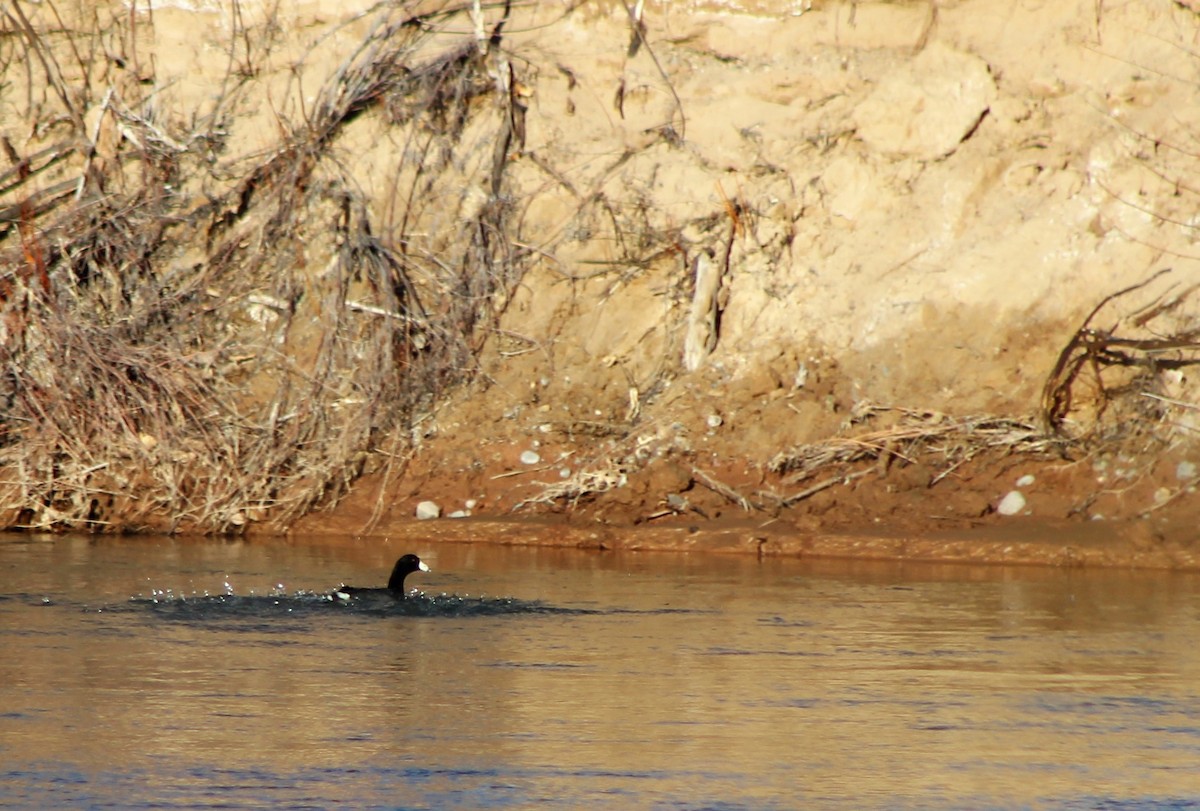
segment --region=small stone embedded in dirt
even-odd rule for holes
[[[419,520],[426,520],[439,518],[441,514],[441,508],[435,502],[428,500],[419,502],[415,511],[415,517]]]
[[[706,423],[711,430],[721,426],[723,422],[722,416],[714,413],[709,415],[706,419]]]
[[[1026,474],[1017,479],[1016,486],[1019,488],[1028,487],[1035,483],[1036,477],[1031,474]]]
[[[996,510],[998,514],[1008,516],[1016,515],[1022,512],[1026,506],[1026,499],[1024,495],[1018,491],[1014,490],[1006,494],[1001,500],[997,506]]]
[[[1197,467],[1195,463],[1186,460],[1178,463],[1175,473],[1176,479],[1180,481],[1185,481],[1197,478]]]
[[[539,454],[531,450],[526,450],[520,456],[520,460],[522,464],[529,465],[533,465],[539,463],[541,459]]]
[[[454,519],[459,519],[463,518],[470,517],[471,513],[469,510],[456,510],[447,514],[447,518]]]

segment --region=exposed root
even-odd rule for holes
[[[1126,395],[1136,395],[1127,402],[1132,410],[1142,409],[1148,402],[1139,396],[1162,393],[1162,373],[1200,364],[1200,329],[1164,327],[1151,322],[1161,321],[1181,310],[1200,285],[1193,284],[1180,291],[1170,288],[1160,293],[1130,316],[1123,316],[1107,329],[1093,327],[1093,322],[1107,305],[1130,294],[1143,290],[1171,272],[1165,268],[1144,281],[1106,296],[1090,312],[1063,349],[1043,388],[1040,417],[1046,429],[1057,434],[1073,433],[1083,436],[1095,433],[1112,404]],[[1085,371],[1089,372],[1093,391],[1084,425],[1077,422],[1072,432],[1068,430],[1067,422],[1073,411],[1080,411],[1082,398],[1077,390]],[[1126,370],[1115,382],[1105,382],[1105,372],[1111,369]],[[1147,338],[1117,334],[1118,328],[1148,332]],[[1143,427],[1156,421],[1152,415],[1150,420],[1141,421]]]

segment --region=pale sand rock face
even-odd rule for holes
[[[939,8],[934,20],[925,4],[825,4],[797,17],[780,5],[775,16],[647,11],[649,30],[662,26],[657,49],[686,114],[685,145],[675,150],[658,144],[601,179],[595,166],[649,127],[671,119],[674,100],[650,63],[620,57],[625,28],[619,15],[569,24],[566,35],[533,40],[581,78],[572,118],[559,117],[562,89],[555,78],[540,84],[530,149],[574,156],[581,178],[597,177],[605,194],[630,193],[647,202],[649,223],[700,240],[687,221],[737,195],[749,210],[731,253],[721,339],[711,359],[735,401],[738,379],[757,367],[811,354],[836,360],[859,396],[890,402],[934,402],[945,408],[1032,409],[1042,378],[1077,322],[1101,298],[1170,263],[1188,275],[1195,232],[1152,215],[1178,203],[1142,157],[1148,145],[1139,132],[1188,143],[1194,87],[1173,69],[1197,20],[1182,9],[1121,8],[1099,16],[1090,3],[1019,7],[1003,2],[974,2]],[[573,302],[596,288],[594,320],[634,321],[651,331],[662,310],[610,285],[575,284]],[[593,258],[604,249],[592,243],[560,246],[560,270],[544,280],[552,288],[574,272],[571,257]],[[618,121],[604,102],[621,77],[643,88]],[[614,341],[594,357],[616,357],[638,379],[647,359]],[[517,316],[523,321],[546,303],[546,289],[534,278]],[[1169,176],[1186,177],[1188,158],[1158,151]],[[672,265],[649,274],[670,290],[687,269]],[[665,327],[654,333],[661,343],[675,340]],[[558,345],[575,343],[567,326]],[[1134,206],[1111,183],[1132,192]]]
[[[529,397],[530,382],[544,377],[583,403],[616,415],[628,408],[629,391],[674,385],[661,417],[706,408],[711,395],[731,408],[761,392],[760,380],[793,381],[800,366],[836,368],[841,409],[860,399],[953,410],[1032,411],[1045,374],[1080,319],[1104,296],[1169,265],[1187,280],[1196,270],[1195,193],[1171,181],[1195,175],[1200,106],[1195,103],[1193,47],[1200,19],[1180,4],[1013,3],[1008,0],[970,0],[952,4],[799,2],[648,4],[644,16],[649,46],[629,57],[630,26],[623,7],[596,2],[568,14],[565,2],[521,6],[506,29],[506,44],[530,95],[525,152],[511,166],[512,192],[523,210],[521,239],[544,249],[545,257],[510,302],[501,326],[535,340],[543,351],[488,359],[498,395],[463,407],[493,418]],[[315,91],[367,31],[368,2],[242,2],[235,21],[227,3],[156,3],[151,42],[164,108],[205,112],[241,27],[259,69],[228,116],[231,157],[253,154],[273,139],[278,119],[299,120]],[[682,324],[688,306],[690,258],[706,247],[725,262],[718,341],[705,366],[690,375],[682,372]],[[382,220],[396,149],[383,122],[367,115],[343,131],[339,145]],[[483,195],[482,162],[460,166],[462,198],[448,201],[431,230],[451,228]],[[779,429],[779,440],[804,438],[806,428]],[[536,161],[552,166],[571,187],[549,176]],[[779,389],[804,402],[805,390]],[[646,249],[629,248],[648,232]],[[1180,396],[1197,394],[1186,380]]]
[[[855,109],[852,118],[859,136],[869,151],[893,158],[910,157],[930,162],[948,156],[974,131],[995,101],[996,88],[986,63],[978,57],[955,50],[934,41],[921,50],[916,56],[879,82]]]

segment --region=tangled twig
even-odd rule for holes
[[[1063,433],[1064,423],[1073,406],[1074,387],[1085,368],[1091,371],[1098,393],[1097,422],[1107,408],[1112,396],[1103,381],[1102,372],[1107,367],[1137,367],[1154,373],[1163,370],[1176,369],[1200,363],[1200,330],[1186,330],[1169,336],[1141,339],[1121,337],[1115,334],[1116,327],[1101,329],[1092,326],[1092,321],[1105,306],[1116,299],[1144,288],[1171,271],[1164,268],[1143,281],[1107,295],[1090,311],[1061,352],[1043,387],[1041,402],[1041,420],[1047,430],[1057,434]],[[1156,305],[1148,309],[1139,320],[1143,324],[1151,318],[1177,306],[1187,293],[1164,305]]]

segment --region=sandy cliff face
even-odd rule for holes
[[[526,148],[514,167],[526,231],[547,252],[509,304],[485,366],[487,387],[439,416],[430,448],[480,424],[501,449],[454,458],[462,466],[521,466],[509,448],[540,445],[542,458],[564,461],[526,479],[577,483],[551,489],[563,501],[609,486],[631,462],[676,454],[754,489],[772,459],[834,435],[863,435],[886,446],[897,416],[875,405],[948,413],[1034,417],[1060,357],[1076,373],[1055,422],[1070,435],[1152,425],[1187,445],[1195,392],[1187,344],[1196,323],[1194,193],[1185,186],[1195,162],[1195,86],[1183,70],[1198,17],[1184,7],[969,2],[958,4],[772,4],[646,8],[646,45],[629,55],[630,24],[624,9],[585,9],[514,37],[531,66]],[[1136,463],[1066,465],[1027,511],[1048,518],[1138,515],[1191,484],[1173,473],[1189,452],[1135,443]],[[936,482],[944,512],[964,517],[990,511],[1018,475],[973,473],[948,462],[860,496],[821,494],[811,508],[826,521],[915,513],[890,493]],[[1136,375],[1066,350],[1089,315],[1088,325],[1134,342],[1172,336],[1173,370],[1133,365]],[[694,372],[683,363],[698,260],[720,267],[716,339]],[[640,517],[668,511],[664,496],[696,475],[643,486],[655,509],[630,496]],[[1134,377],[1133,406],[1107,400]],[[957,485],[968,494],[951,507],[945,493]],[[1100,304],[1170,267],[1150,284]],[[496,489],[477,474],[477,492]]]
[[[1032,411],[1044,376],[1078,322],[1101,298],[1170,265],[1185,279],[1194,235],[1172,185],[1187,174],[1194,87],[1174,69],[1195,17],[1179,7],[1105,9],[1059,4],[1043,7],[983,2],[955,4],[825,4],[797,14],[790,4],[755,7],[755,13],[646,10],[649,46],[630,59],[623,51],[630,35],[621,11],[599,17],[573,16],[524,47],[540,57],[527,151],[572,169],[573,195],[531,167],[521,175],[532,222],[576,230],[575,238],[563,240],[518,303],[520,318],[553,322],[555,294],[586,315],[560,352],[610,360],[610,379],[642,382],[662,365],[674,372],[680,315],[689,295],[690,261],[707,248],[724,268],[719,341],[708,363],[736,395],[739,380],[766,367],[788,384],[809,365],[836,364],[849,389],[845,397],[962,410]],[[629,248],[628,234],[662,234],[664,257]],[[603,221],[596,197],[608,201],[616,227]],[[614,110],[616,89],[625,88],[623,105]]]
[[[509,254],[521,254],[520,276],[480,290],[497,321],[476,334],[473,382],[418,418],[408,466],[368,480],[347,503],[351,514],[406,518],[420,497],[475,502],[475,513],[572,505],[610,521],[771,514],[801,523],[999,521],[992,513],[1026,463],[1048,471],[1022,511],[1047,519],[1177,514],[1190,497],[1191,419],[1200,395],[1193,381],[1199,188],[1190,182],[1200,155],[1195,46],[1200,18],[1187,4],[1012,3],[1007,0],[967,0],[956,3],[649,3],[640,11],[609,3],[543,3],[504,10],[439,16],[433,4],[411,8],[439,32],[413,53],[413,65],[459,45],[487,51],[489,80],[477,89],[453,153],[437,161],[438,182],[419,187],[421,129],[404,130],[404,113],[366,108],[337,127],[330,157],[354,184],[382,241],[398,238],[406,209],[434,265],[456,261],[465,239],[479,251],[481,211],[502,209]],[[220,111],[224,152],[212,158],[229,167],[277,147],[279,132],[311,115],[320,93],[371,31],[372,4],[244,2],[233,8],[196,2],[157,5],[139,34],[142,60],[153,65],[155,104],[179,121]],[[313,223],[300,262],[321,269],[337,251]],[[871,453],[833,455],[825,468],[808,464],[815,443],[856,440]],[[436,310],[446,279],[416,274],[414,292]],[[1093,444],[1066,451],[1045,428],[1065,437],[1106,438],[1112,461]],[[1001,440],[980,439],[981,414],[1007,421]],[[503,125],[513,130],[498,152],[494,134]],[[22,106],[8,93],[5,120]],[[831,475],[838,482],[796,499]]]

